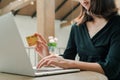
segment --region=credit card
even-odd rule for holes
[[[26,38],[28,45],[28,46],[32,46],[36,45],[38,39],[36,35],[30,35],[32,36],[27,36]]]

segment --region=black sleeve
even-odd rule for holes
[[[99,62],[99,63],[103,69],[106,75],[109,79],[110,80],[120,80],[120,30],[119,30],[115,32],[112,37],[110,41],[110,47],[109,52],[106,58],[105,62]]]
[[[77,53],[76,48],[75,42],[75,38],[74,35],[75,37],[74,33],[75,35],[74,26],[75,28],[74,24],[71,29],[70,35],[69,38],[68,43],[63,55],[62,56],[66,59],[70,59],[74,60]]]

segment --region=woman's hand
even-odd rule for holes
[[[74,61],[65,59],[60,56],[53,54],[52,54],[48,56],[43,58],[43,60],[42,58],[38,64],[37,68],[41,68],[43,66],[55,66],[60,67],[65,69],[70,68],[74,68],[73,65],[74,65]]]
[[[50,55],[47,44],[46,40],[39,34],[35,33],[37,34],[33,34],[36,35],[38,38],[37,44],[35,48],[41,58],[43,58],[49,55]]]

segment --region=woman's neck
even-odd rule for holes
[[[88,31],[91,38],[104,27],[106,26],[104,25],[106,25],[108,21],[106,19],[97,17],[93,17],[93,21],[89,21],[85,24],[87,24]]]
[[[102,17],[92,16],[93,17],[93,21],[90,22],[94,23],[98,23],[103,22],[107,22],[107,20],[106,19]]]

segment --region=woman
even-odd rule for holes
[[[62,56],[53,55],[49,53],[48,48],[46,42],[42,36],[37,34],[39,36],[39,40],[37,45],[36,48],[39,54],[42,58],[39,63],[38,66],[38,68],[47,65],[45,66],[55,65],[53,66],[58,66],[64,68],[77,68],[83,70],[93,71],[101,73],[106,75],[109,79],[110,80],[120,80],[120,37],[120,18],[117,14],[117,9],[115,5],[114,0],[79,0],[80,3],[82,8],[82,12],[79,16],[79,17],[74,20],[75,24],[72,27],[68,43],[67,47],[63,55]],[[80,58],[80,60],[78,61],[74,61],[76,54],[78,54]]]

